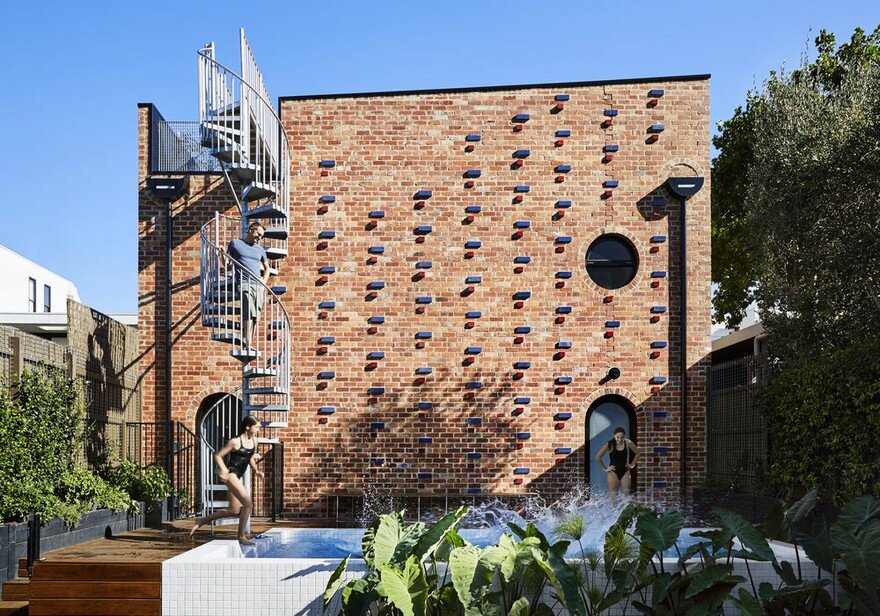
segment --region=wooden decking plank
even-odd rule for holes
[[[137,616],[161,616],[161,601],[157,599],[100,599],[82,598],[80,599],[43,599],[30,602],[28,616],[118,616],[122,615]]]
[[[29,597],[29,580],[25,578],[23,579],[15,579],[4,582],[2,586],[2,599],[5,601],[26,601]]]
[[[28,601],[0,601],[0,616],[28,616],[29,613],[28,608]]]
[[[161,563],[140,563],[128,561],[114,563],[103,561],[84,561],[44,561],[36,564],[34,575],[31,581],[33,589],[41,581],[134,581],[161,582]]]
[[[149,582],[135,581],[115,582],[93,581],[39,581],[34,584],[30,594],[30,599],[57,599],[85,597],[107,599],[161,599],[161,582]]]

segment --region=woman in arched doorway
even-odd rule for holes
[[[624,496],[631,494],[631,475],[630,470],[635,467],[639,455],[639,451],[635,443],[626,437],[626,433],[623,427],[617,426],[613,432],[613,438],[600,449],[595,456],[595,460],[606,473],[610,497],[612,506],[615,506],[618,494],[622,489]],[[605,453],[609,454],[609,466],[605,465],[602,459]]]
[[[253,509],[251,498],[243,482],[245,472],[249,466],[257,476],[263,477],[263,472],[257,468],[254,458],[257,444],[256,440],[259,430],[259,423],[253,416],[247,416],[242,420],[239,435],[229,440],[223,448],[214,453],[214,460],[219,470],[219,479],[228,487],[229,507],[213,513],[206,517],[196,518],[195,523],[190,532],[192,536],[198,528],[214,520],[238,516],[238,542],[243,545],[255,545],[246,535],[247,521]],[[228,456],[228,465],[223,459]]]

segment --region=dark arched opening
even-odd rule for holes
[[[586,452],[584,474],[585,482],[590,486],[591,494],[607,493],[607,483],[606,474],[595,461],[595,455],[612,437],[612,433],[615,427],[620,426],[626,430],[627,437],[637,442],[635,408],[625,397],[615,395],[608,395],[600,398],[592,403],[586,415],[584,451]],[[633,470],[632,484],[634,490],[636,485],[635,473]]]

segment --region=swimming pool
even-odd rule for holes
[[[240,616],[244,614],[256,616],[303,616],[322,613],[322,595],[330,577],[342,558],[349,555],[360,555],[360,542],[364,529],[273,529],[260,536],[255,546],[242,549],[237,541],[215,540],[179,555],[162,563],[162,614],[168,616]],[[779,580],[770,562],[750,562],[750,573],[756,585],[765,581],[776,584]],[[473,543],[485,545],[495,542],[501,531],[494,529],[460,529],[459,533]],[[368,570],[362,558],[354,557],[349,560],[345,578],[362,577]],[[785,544],[773,543],[772,547],[780,560],[796,562],[795,549]],[[800,554],[804,578],[818,575],[815,565]],[[668,571],[677,570],[677,556],[671,555],[663,560]],[[748,576],[744,562],[734,558],[734,573]],[[696,529],[684,529],[682,540],[694,541],[688,535]],[[327,613],[338,613],[338,606]],[[726,614],[739,613],[731,608]]]

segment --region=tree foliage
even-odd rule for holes
[[[849,41],[837,47],[834,36],[823,30],[815,40],[817,58],[795,70],[772,72],[761,88],[748,93],[746,104],[719,126],[719,134],[712,140],[719,153],[713,161],[712,195],[713,281],[719,285],[714,307],[715,319],[735,328],[743,319],[747,306],[755,300],[778,357],[797,360],[862,341],[880,313],[880,206],[880,26],[869,35],[857,28]]]

